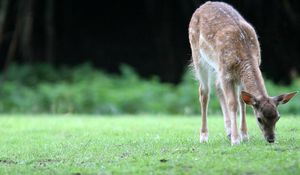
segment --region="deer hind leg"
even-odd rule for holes
[[[208,140],[208,136],[207,117],[207,112],[209,100],[210,86],[210,71],[208,67],[206,67],[200,63],[197,67],[196,70],[198,69],[199,89],[199,98],[201,109],[202,124],[200,134],[200,142],[207,142]],[[199,59],[201,63],[200,56],[199,58]]]
[[[216,92],[217,96],[218,96],[222,111],[224,119],[224,123],[225,131],[229,140],[231,139],[231,122],[228,109],[226,103],[222,88],[219,80],[216,80],[215,84],[216,88]]]
[[[200,142],[207,142],[208,140],[208,136],[207,117],[207,111],[209,99],[209,95],[210,87],[209,89],[210,80],[209,76],[210,72],[209,68],[207,66],[203,65],[203,60],[201,60],[200,52],[199,47],[199,34],[200,34],[199,30],[194,30],[190,26],[189,33],[189,38],[191,46],[192,53],[193,65],[195,73],[196,76],[199,81],[199,98],[201,109],[201,114],[202,120],[201,124],[202,124],[200,132]],[[198,20],[194,20],[193,22],[197,23]]]
[[[209,99],[209,89],[207,85],[202,83],[202,85],[200,82],[199,89],[199,99],[201,107],[201,111],[202,123],[200,134],[200,142],[207,142],[208,140],[208,135],[207,118],[207,111]]]
[[[241,132],[240,134],[242,141],[248,141],[249,139],[248,133],[247,130],[246,115],[246,106],[243,100],[241,99],[243,98],[239,98],[240,102],[239,100],[240,104],[239,102],[240,108],[240,128]]]
[[[231,122],[231,144],[233,145],[237,145],[240,143],[238,131],[237,126],[237,110],[238,104],[237,93],[234,82],[225,78],[227,77],[221,77],[222,81],[222,87],[224,96],[226,101],[226,105],[227,105]]]
[[[194,69],[196,76],[199,81],[199,100],[201,108],[201,114],[202,120],[201,124],[202,124],[200,132],[200,141],[201,143],[209,141],[208,140],[208,136],[207,117],[207,111],[209,99],[209,94],[210,90],[209,85],[210,84],[209,80],[209,72],[210,74],[209,68],[206,67],[201,64],[201,60],[199,52],[194,48],[192,46],[192,52]]]

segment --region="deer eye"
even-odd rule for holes
[[[253,107],[257,109],[258,109],[259,105],[257,101],[256,103],[253,104]]]
[[[261,125],[262,123],[262,119],[261,118],[257,118],[258,121]]]

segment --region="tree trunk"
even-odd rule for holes
[[[54,6],[55,8],[54,0],[46,0],[45,9],[45,48],[45,54],[47,62],[52,63],[53,63],[55,55],[55,51],[54,46],[55,41],[54,16]]]
[[[16,28],[18,27],[20,28],[15,30],[15,31],[19,30],[20,34],[20,51],[24,60],[28,60],[31,61],[32,59],[32,45],[33,25],[33,10],[34,0],[22,0],[21,5],[19,8],[19,12],[18,19],[22,26],[16,26]]]
[[[3,40],[4,34],[4,30],[7,16],[7,12],[9,3],[8,0],[2,0],[0,10],[0,46],[1,48],[1,44]]]

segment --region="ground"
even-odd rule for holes
[[[157,115],[153,116],[144,115],[132,116],[107,116],[61,115],[42,115],[38,116],[20,115],[0,115],[0,174],[89,174],[264,174],[296,174],[300,172],[300,119],[294,116],[282,116],[277,126],[278,137],[275,144],[269,144],[263,138],[252,116],[248,116],[250,141],[237,146],[232,147],[224,134],[223,119],[219,116],[209,116],[208,120],[209,126],[209,143],[199,144],[199,135],[200,117],[174,116]]]

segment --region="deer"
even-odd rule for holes
[[[238,145],[243,141],[249,140],[246,118],[246,104],[252,107],[258,125],[266,141],[272,144],[275,140],[275,125],[281,117],[277,108],[279,104],[285,104],[296,95],[297,91],[284,94],[272,97],[268,95],[260,68],[261,58],[260,46],[257,35],[253,27],[229,4],[222,2],[210,2],[208,1],[195,10],[191,18],[189,25],[189,39],[192,55],[192,66],[197,80],[199,83],[199,97],[202,121],[201,119],[200,142],[204,143],[208,142],[207,112],[210,93],[210,83],[214,81],[216,91],[220,104],[224,119],[224,125],[226,134],[232,145]],[[240,115],[240,132],[238,131],[237,122],[237,116],[238,108]]]

